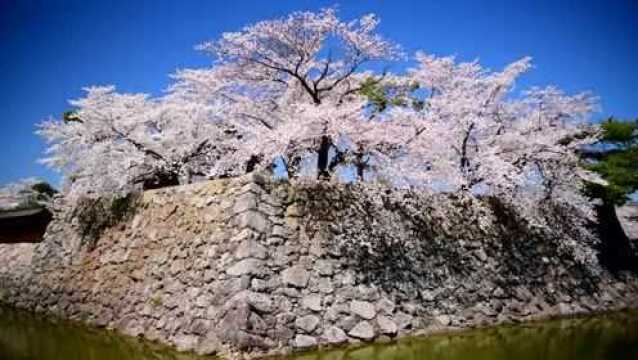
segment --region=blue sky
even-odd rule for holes
[[[568,91],[590,90],[601,97],[602,111],[598,116],[638,117],[638,1],[633,0],[527,1],[429,1],[425,0],[405,1],[186,1],[66,1],[0,0],[0,178],[0,184],[29,176],[40,176],[56,184],[59,176],[36,163],[45,146],[34,133],[35,124],[50,116],[59,116],[68,106],[67,99],[79,97],[83,86],[95,84],[115,84],[119,90],[159,94],[169,84],[167,75],[177,68],[205,66],[212,60],[193,49],[194,45],[219,36],[220,32],[237,30],[249,23],[283,15],[295,10],[316,9],[337,4],[342,17],[346,20],[372,11],[381,17],[380,31],[388,38],[400,43],[408,54],[420,49],[440,55],[452,54],[464,60],[479,58],[484,65],[496,69],[527,54],[534,58],[535,69],[525,77],[520,86],[554,84]],[[396,64],[391,69],[399,72],[403,64]]]

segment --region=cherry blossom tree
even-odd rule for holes
[[[533,88],[518,95],[513,92],[515,81],[531,67],[530,58],[524,58],[509,65],[501,72],[492,72],[483,68],[476,62],[457,63],[453,57],[437,57],[421,53],[417,55],[418,66],[407,75],[420,84],[423,95],[419,108],[398,107],[390,111],[386,133],[391,135],[388,140],[395,139],[394,148],[402,151],[387,158],[384,171],[401,175],[410,183],[423,183],[436,188],[470,190],[479,186],[491,193],[512,198],[536,179],[542,189],[544,199],[559,197],[581,207],[588,201],[578,193],[584,181],[597,181],[595,176],[581,167],[577,151],[579,147],[596,142],[597,131],[590,126],[585,126],[588,117],[596,108],[596,99],[587,93],[570,96],[553,87],[543,89]]]
[[[240,32],[223,33],[219,40],[204,43],[198,47],[216,58],[217,76],[233,82],[232,91],[228,96],[242,106],[237,115],[245,123],[241,125],[244,129],[255,128],[249,122],[254,122],[259,129],[257,134],[249,134],[255,140],[263,135],[271,146],[257,157],[266,159],[265,164],[269,166],[275,156],[283,156],[290,173],[295,173],[303,153],[313,150],[317,153],[317,172],[320,177],[330,177],[330,150],[334,148],[341,124],[359,116],[356,112],[350,117],[359,104],[342,109],[345,103],[351,102],[361,88],[364,77],[356,75],[366,63],[398,59],[402,55],[397,47],[380,36],[375,31],[379,22],[376,16],[370,14],[346,23],[337,18],[335,9],[325,9],[319,12],[296,12],[284,18],[259,22],[246,27]]]
[[[221,153],[218,139],[225,136],[221,128],[215,125],[216,118],[220,115],[218,107],[183,101],[176,98],[154,100],[143,94],[119,94],[113,86],[86,88],[87,97],[70,102],[76,109],[61,120],[51,119],[40,124],[38,132],[49,142],[48,155],[42,162],[64,173],[66,182],[72,195],[80,195],[128,192],[136,187],[151,188],[188,182],[191,176],[207,174]]]
[[[396,186],[425,187],[440,191],[484,192],[522,201],[563,200],[587,210],[587,201],[578,193],[583,181],[599,181],[595,176],[579,167],[578,148],[596,141],[597,129],[586,125],[597,106],[595,98],[587,93],[569,95],[554,87],[515,91],[517,79],[531,69],[531,58],[519,59],[498,72],[483,68],[477,61],[458,63],[454,57],[439,57],[420,52],[414,57],[416,67],[397,75],[370,65],[404,58],[399,48],[376,33],[379,20],[372,14],[345,23],[332,8],[316,12],[296,12],[282,18],[258,22],[197,46],[215,59],[211,67],[199,69],[182,69],[172,75],[173,81],[166,94],[155,99],[143,94],[120,94],[112,87],[88,87],[86,97],[70,102],[76,108],[63,119],[45,121],[38,131],[51,144],[44,162],[65,174],[70,194],[126,192],[137,186],[149,188],[188,182],[198,176],[211,178],[232,176],[258,169],[272,169],[275,163],[283,167],[291,180],[309,172],[320,179],[340,179],[333,174],[351,169],[350,180],[386,179]],[[530,195],[529,187],[539,188],[537,199]],[[312,171],[303,168],[313,161]]]

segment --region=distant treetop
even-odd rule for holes
[[[57,192],[50,184],[35,178],[26,178],[16,182],[0,187],[0,211],[14,210],[35,208],[48,206]]]

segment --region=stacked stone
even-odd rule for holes
[[[311,186],[268,181],[256,174],[237,179],[223,180],[146,192],[134,218],[109,230],[100,238],[94,250],[83,248],[67,213],[57,213],[43,243],[16,248],[11,245],[0,245],[0,300],[9,305],[102,326],[203,354],[246,354],[261,355],[315,347],[392,338],[398,335],[616,309],[637,306],[638,282],[632,275],[617,280],[594,262],[579,261],[590,245],[569,237],[537,235],[516,239],[521,234],[504,233],[513,238],[503,240],[501,227],[485,229],[475,224],[478,217],[492,219],[482,207],[465,207],[456,200],[422,195],[411,204],[404,194],[373,186]],[[452,230],[436,227],[441,219],[434,216],[441,207],[459,209],[457,216],[446,220]]]
[[[382,297],[376,287],[356,286],[356,275],[354,271],[347,269],[339,255],[327,252],[321,238],[307,238],[303,231],[303,213],[298,203],[284,187],[271,187],[258,176],[238,190],[236,194],[231,223],[235,232],[230,241],[237,244],[233,262],[225,273],[236,279],[244,286],[227,304],[228,309],[221,318],[217,331],[222,342],[242,350],[282,348],[308,348],[323,344],[338,344],[357,340],[369,341],[381,335],[396,336],[399,328],[392,318],[397,306],[390,300]],[[410,326],[414,316],[398,312],[405,329]]]

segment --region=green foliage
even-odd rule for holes
[[[123,197],[103,198],[94,199],[84,198],[77,201],[73,214],[78,220],[78,232],[82,237],[82,244],[87,245],[89,249],[93,249],[97,245],[97,241],[104,231],[109,228],[129,219],[135,212],[139,203],[139,196],[136,194],[129,194]]]
[[[63,113],[63,117],[62,115],[63,120],[65,123],[74,122],[82,122],[77,113],[75,110],[68,110],[64,112]]]
[[[603,131],[599,145],[607,147],[595,162],[588,164],[587,168],[598,173],[609,185],[590,184],[586,190],[590,196],[602,199],[609,203],[621,205],[627,201],[630,194],[638,190],[638,122],[625,122],[610,118],[601,125]]]
[[[119,221],[125,218],[133,212],[134,208],[134,202],[133,195],[130,194],[124,197],[116,197],[111,200],[110,208],[110,212],[113,216],[116,221]]]
[[[361,86],[360,93],[364,96],[366,96],[376,111],[380,112],[386,109],[389,100],[385,95],[384,89],[382,88],[374,78],[367,78]]]
[[[408,85],[400,85],[389,82],[384,82],[380,79],[372,77],[368,77],[363,82],[359,91],[361,95],[367,97],[375,112],[383,112],[390,106],[405,106],[412,105],[417,108],[422,108],[423,104],[420,104],[408,95],[420,87],[416,82]]]
[[[35,184],[31,187],[33,191],[37,193],[38,194],[45,195],[50,197],[54,196],[57,192],[57,190],[51,186],[51,185],[46,182],[40,182]]]
[[[26,186],[17,193],[20,199],[19,204],[9,209],[0,209],[0,211],[5,210],[12,210],[31,209],[45,207],[50,202],[52,198],[57,192],[51,185],[45,182],[39,182]]]
[[[626,146],[631,145],[638,137],[638,121],[632,122],[625,122],[616,120],[612,118],[610,118],[601,125],[603,132],[603,141],[611,143],[621,143]]]
[[[638,189],[638,147],[634,147],[622,151],[606,155],[603,159],[587,167],[598,173],[608,182],[608,186],[592,185],[588,192],[596,197],[603,198],[611,202],[619,205],[628,200],[627,196]]]

